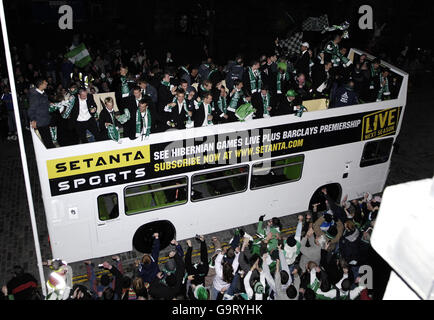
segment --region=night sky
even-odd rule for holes
[[[210,55],[222,64],[238,53],[242,53],[251,58],[270,51],[277,36],[283,38],[292,30],[300,26],[306,18],[328,14],[329,24],[339,24],[346,20],[350,22],[350,38],[344,45],[364,49],[373,34],[373,30],[359,30],[358,21],[361,16],[358,12],[359,6],[367,4],[373,8],[374,22],[380,25],[387,23],[382,34],[381,51],[393,58],[407,43],[414,47],[433,48],[431,18],[434,14],[432,2],[424,1],[382,1],[362,0],[346,1],[342,0],[328,1],[224,1],[209,0],[177,1],[173,0],[161,1],[154,0],[142,1],[93,1],[79,0],[54,2],[42,0],[34,1],[20,0],[6,1],[6,14],[11,45],[19,49],[27,43],[34,49],[35,59],[48,49],[64,53],[71,43],[73,34],[79,33],[85,35],[84,42],[91,47],[94,39],[121,40],[123,45],[132,46],[142,41],[154,57],[159,58],[169,49],[175,58],[201,61],[203,44],[207,44]],[[70,4],[74,10],[74,30],[60,30],[57,25],[60,15],[57,11],[60,3]],[[321,33],[307,32],[305,36],[306,40],[316,43]],[[188,20],[186,31],[181,31],[180,22],[182,15],[186,15]]]

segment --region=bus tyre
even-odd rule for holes
[[[138,228],[134,235],[133,240],[133,245],[134,249],[142,253],[151,253],[152,249],[153,240],[154,240],[153,236],[154,232],[159,234],[160,244],[160,250],[162,250],[168,246],[173,239],[175,239],[176,233],[175,228],[171,222],[165,220],[163,221],[157,221],[145,224]]]

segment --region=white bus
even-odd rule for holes
[[[179,240],[253,223],[264,213],[269,217],[279,217],[306,211],[315,199],[321,187],[327,186],[330,195],[338,201],[344,193],[351,199],[362,197],[364,192],[378,193],[382,191],[388,174],[393,145],[400,129],[406,102],[408,74],[382,61],[401,80],[399,94],[391,100],[330,109],[306,112],[300,117],[290,115],[152,134],[145,140],[123,138],[119,144],[111,140],[50,149],[46,149],[32,129],[32,134],[52,252],[53,256],[72,262],[130,251],[134,248],[141,252],[149,252],[151,233],[159,231],[163,248],[175,237]],[[349,57],[362,54],[359,50],[351,49]]]

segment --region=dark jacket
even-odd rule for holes
[[[226,82],[227,88],[231,91],[233,88],[234,84],[234,80],[237,79],[241,80],[243,77],[244,67],[236,63],[229,66],[228,71],[226,75]]]
[[[349,88],[346,86],[340,86],[336,91],[333,102],[332,107],[338,107],[349,106],[358,104],[358,98],[357,94],[354,90]]]
[[[117,127],[123,126],[115,119],[113,110],[113,119],[111,116],[109,111],[104,107],[104,108],[99,115],[98,123],[99,125],[100,134],[101,140],[107,140],[109,139],[108,132],[107,127],[106,129],[105,123],[110,123]]]
[[[272,115],[278,116],[281,115],[294,114],[296,111],[294,109],[295,106],[300,105],[300,101],[297,98],[291,102],[289,101],[288,100],[286,96],[283,96],[277,101],[276,106],[272,111]]]
[[[151,281],[149,290],[149,294],[155,299],[159,299],[170,300],[174,298],[180,291],[182,283],[185,273],[185,265],[183,259],[179,254],[175,254],[174,259],[175,259],[176,267],[175,275],[176,281],[174,286],[170,287],[164,284],[156,277]]]
[[[158,260],[160,248],[160,240],[158,239],[154,239],[152,249],[151,258],[152,256],[151,263],[147,265],[140,264],[139,267],[139,275],[143,280],[145,282],[150,283],[155,279],[157,274],[160,270],[158,264]]]
[[[255,117],[256,119],[265,117],[264,116],[264,103],[263,99],[262,94],[258,97],[258,107],[255,113]],[[274,96],[270,94],[270,98],[269,105],[272,109],[270,112],[270,116],[273,111],[275,104],[276,97],[275,99]]]
[[[132,140],[136,139],[136,124],[137,108],[131,113],[130,121],[129,119],[124,125],[124,137],[128,137]],[[148,111],[150,112],[151,118],[151,133],[156,133],[160,131],[160,126],[158,122],[159,117],[158,116],[154,106],[149,104],[148,107]]]
[[[249,67],[247,67],[244,72],[242,81],[243,83],[243,91],[244,91],[246,96],[250,96],[253,95],[252,90],[250,79]],[[261,78],[262,85],[263,86],[259,87],[259,77],[255,77],[256,88],[260,91],[261,87],[265,86],[262,77]],[[258,70],[259,72],[260,75],[260,70]]]
[[[160,115],[164,117],[164,108],[167,104],[172,102],[174,97],[174,96],[170,90],[170,88],[162,84],[161,84],[159,88],[158,89],[158,106],[157,110],[160,114]]]
[[[194,123],[194,127],[201,127],[203,123],[205,120],[205,114],[204,105],[205,104],[201,103],[194,108],[193,117]],[[212,110],[211,114],[213,117],[212,121],[214,125],[216,122],[218,120],[218,116],[216,112],[212,102],[211,103]]]
[[[27,273],[23,273],[16,276],[10,280],[7,284],[8,294],[13,295],[15,300],[32,300],[35,298],[35,294],[37,289],[37,281],[31,274]]]
[[[29,104],[28,115],[30,121],[36,121],[38,127],[44,127],[50,125],[51,117],[49,113],[49,102],[48,97],[45,93],[41,94],[35,90],[37,89],[32,88],[29,92]]]
[[[167,119],[172,122],[176,124],[176,128],[179,129],[185,129],[185,122],[187,119],[187,113],[184,109],[183,105],[181,106],[181,110],[179,110],[178,103],[176,99],[175,103],[177,105],[171,108],[170,107],[170,112],[165,111]],[[186,98],[186,106],[188,110],[193,111],[190,105],[193,102],[189,102]]]
[[[288,90],[289,90],[291,82],[291,73],[287,72],[289,73],[283,73],[285,78],[281,80],[281,94],[285,95]],[[279,71],[272,73],[269,79],[270,88],[270,92],[274,95],[278,94],[277,93],[277,87],[278,73]]]
[[[70,116],[73,121],[76,121],[79,115],[79,109],[80,111],[79,102],[80,99],[78,95],[77,94],[74,105],[72,109],[71,114]],[[86,99],[88,109],[91,116],[95,115],[89,111],[91,110],[89,109],[95,108],[96,109],[97,107],[92,94],[88,94],[87,97],[87,101]]]
[[[145,91],[142,91],[142,93],[143,97],[148,96],[150,97],[154,104],[157,104],[158,100],[158,93],[155,87],[148,83]]]
[[[318,64],[313,67],[312,72],[312,88],[315,92],[325,81],[327,86],[321,93],[325,93],[330,87],[331,74],[325,70],[324,65],[320,64]]]
[[[185,70],[180,67],[178,70],[178,78],[187,81],[188,85],[189,86],[190,86],[192,82],[191,78],[190,73],[185,71]]]
[[[188,247],[187,252],[185,258],[185,265],[186,271],[189,275],[193,275],[195,276],[191,283],[195,285],[201,285],[199,284],[205,285],[205,278],[207,275],[209,270],[208,257],[207,247],[205,241],[201,241],[200,256],[200,263],[193,265],[192,260],[192,247]]]
[[[114,281],[114,285],[113,289],[115,293],[115,299],[119,301],[122,295],[122,285],[123,275],[115,266],[111,266],[113,267],[109,270],[115,278]]]
[[[200,78],[200,82],[204,82],[203,81],[208,79],[209,74],[211,70],[209,65],[204,63],[199,66],[198,73]]]
[[[295,66],[297,73],[302,73],[305,75],[306,79],[310,77],[309,74],[310,66],[309,68],[310,62],[310,56],[308,50],[306,50],[300,57],[296,63]]]

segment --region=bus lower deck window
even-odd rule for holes
[[[191,197],[192,201],[196,201],[214,198],[227,195],[243,192],[247,190],[249,166],[246,166],[239,167],[222,170],[218,170],[201,174],[194,175],[192,179],[192,188]]]
[[[378,164],[384,163],[388,161],[390,154],[391,149],[393,145],[393,138],[387,138],[389,139],[384,139],[376,141],[369,142],[365,144],[360,164],[360,167],[365,167]]]
[[[279,159],[266,161],[254,164],[252,170],[251,189],[257,189],[270,186],[297,181],[301,178],[304,160],[304,155],[298,155]]]
[[[127,215],[130,215],[162,208],[172,206],[183,204],[187,202],[187,177],[182,177],[169,180],[165,180],[133,186],[125,189],[125,211]]]
[[[97,200],[98,206],[98,216],[101,221],[111,220],[116,218],[119,216],[118,195],[115,193],[108,193],[110,194],[106,194],[98,196]]]

